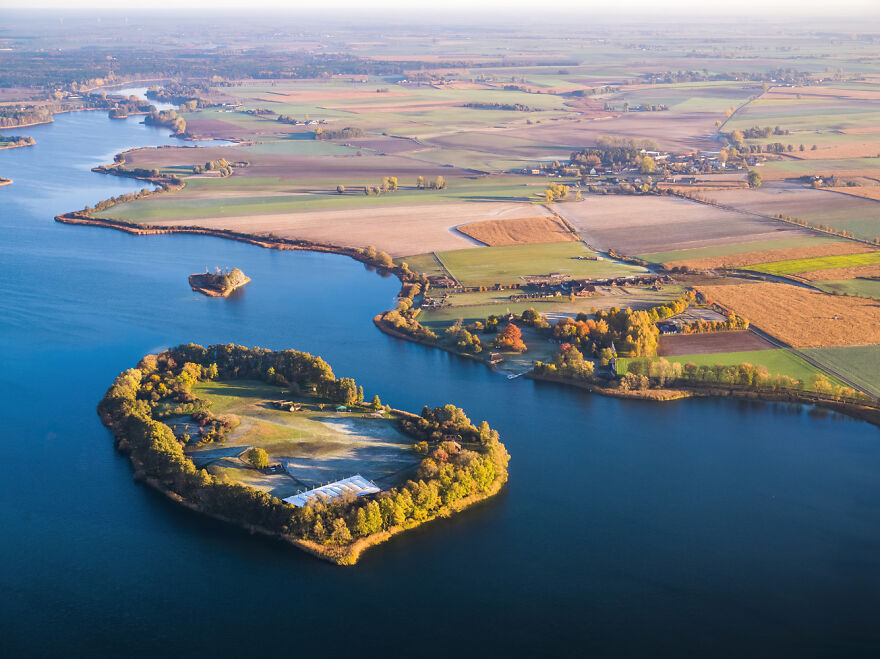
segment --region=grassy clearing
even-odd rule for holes
[[[765,350],[724,353],[713,353],[662,357],[670,362],[685,364],[692,363],[698,366],[731,365],[737,365],[747,363],[757,366],[763,366],[772,375],[785,375],[803,381],[807,387],[811,387],[813,376],[822,371],[788,350],[784,349]],[[617,361],[618,374],[626,373],[629,364],[634,359],[622,358]],[[835,378],[828,377],[836,384],[843,384]]]
[[[840,373],[871,392],[876,396],[880,396],[880,345],[858,346],[809,349],[803,351],[820,363]]]
[[[812,271],[872,265],[880,263],[880,252],[870,252],[868,253],[841,255],[773,262],[750,266],[746,269],[769,274],[786,275]]]
[[[411,439],[400,433],[394,418],[375,418],[362,412],[336,412],[331,404],[320,410],[320,401],[311,398],[301,399],[303,410],[294,413],[275,410],[269,402],[292,397],[281,388],[256,381],[201,382],[192,388],[195,394],[212,402],[211,411],[215,414],[234,414],[241,420],[222,445],[199,445],[188,451],[193,458],[207,464],[212,473],[224,473],[234,480],[274,493],[293,492],[325,482],[359,473],[372,480],[390,484],[401,473],[417,463],[418,457],[410,450]],[[264,474],[251,468],[236,456],[235,447],[245,448],[258,445],[266,450],[272,461],[284,465],[287,473]]]
[[[592,278],[605,278],[645,272],[645,269],[609,260],[581,260],[576,257],[588,257],[596,255],[580,243],[563,243],[493,247],[442,252],[437,255],[443,263],[464,286],[490,286],[496,283],[511,283],[522,282],[521,277],[529,275],[546,275],[550,273],[561,273],[571,277]]]

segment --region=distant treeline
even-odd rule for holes
[[[661,73],[644,73],[640,79],[650,84],[670,84],[686,82],[729,81],[773,82],[775,84],[792,84],[808,82],[811,78],[810,73],[790,68],[780,68],[765,72],[748,71],[742,72],[728,72],[710,73],[708,69],[669,71]]]
[[[358,138],[364,136],[364,130],[358,127],[330,128],[325,128],[320,126],[315,129],[315,139],[320,140],[332,140]]]
[[[44,123],[53,121],[53,112],[51,108],[47,106],[41,107],[27,107],[24,109],[14,109],[7,107],[0,107],[0,128],[9,127],[13,127],[38,123]]]
[[[482,102],[472,102],[464,104],[464,107],[474,109],[497,110],[510,111],[531,112],[538,111],[537,109],[520,103],[504,103],[496,102],[492,103]]]

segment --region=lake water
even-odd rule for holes
[[[128,147],[173,143],[166,131],[89,112],[57,116],[55,124],[12,131],[35,136],[37,147],[0,151],[0,174],[16,181],[0,190],[0,390],[0,655],[246,656],[259,652],[320,656],[603,656],[877,656],[880,643],[876,614],[880,601],[880,432],[868,424],[795,406],[709,400],[654,404],[593,397],[581,391],[505,377],[464,359],[387,337],[371,326],[372,315],[390,306],[399,285],[341,256],[271,251],[205,236],[136,237],[105,229],[56,224],[52,216],[143,185],[88,171]],[[135,364],[142,355],[188,340],[303,349],[326,357],[338,375],[351,376],[395,406],[412,409],[453,402],[499,429],[512,456],[509,487],[493,501],[455,517],[428,525],[367,553],[356,568],[331,567],[291,548],[194,516],[132,481],[130,468],[95,415],[95,405],[118,372]],[[191,292],[186,276],[208,266],[239,266],[254,280],[239,294],[224,301]]]

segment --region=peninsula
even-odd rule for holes
[[[294,350],[276,351],[232,345],[201,346],[189,343],[142,359],[137,367],[120,373],[97,408],[102,422],[115,433],[117,450],[129,456],[137,478],[179,504],[219,520],[287,542],[318,557],[340,565],[353,565],[364,550],[432,519],[449,516],[498,493],[507,479],[508,454],[498,435],[485,421],[475,426],[460,408],[450,405],[423,409],[419,416],[383,405],[378,395],[365,404],[363,388],[349,378],[337,378],[322,358]]]
[[[189,276],[189,282],[193,290],[212,297],[227,297],[235,290],[245,285],[251,281],[240,268],[235,268],[230,271],[211,273],[207,272],[193,274]]]

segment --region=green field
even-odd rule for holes
[[[559,273],[576,278],[607,278],[647,272],[643,268],[605,259],[600,261],[588,260],[579,260],[577,256],[592,256],[596,255],[580,243],[569,242],[534,245],[521,245],[447,251],[439,253],[438,257],[455,278],[465,286],[490,286],[496,283],[522,283],[522,275],[546,275],[550,273]]]
[[[780,275],[786,275],[819,270],[844,268],[876,264],[880,263],[880,252],[870,252],[866,253],[809,258],[773,262],[748,266],[746,269],[769,274]]]
[[[747,363],[757,366],[763,366],[772,375],[785,375],[803,381],[807,387],[811,387],[813,376],[821,371],[800,357],[785,349],[770,349],[772,350],[749,351],[729,353],[716,353],[662,357],[668,361],[684,364],[693,363],[698,366],[731,365],[738,365],[742,363]],[[626,374],[629,363],[634,359],[622,358],[617,360],[617,368],[618,374]],[[836,384],[843,384],[835,378],[829,376],[830,380]]]
[[[354,183],[344,182],[349,191],[341,195],[336,193],[335,185],[326,180],[316,182],[294,181],[236,176],[224,178],[204,178],[188,179],[183,190],[155,196],[114,206],[100,213],[100,217],[138,222],[156,220],[213,218],[303,212],[318,210],[336,210],[464,201],[528,202],[541,186],[532,179],[521,177],[486,178],[474,180],[453,179],[447,189],[429,191],[406,188],[377,196],[364,196]],[[359,181],[357,185],[378,184],[382,177],[377,175],[375,180]]]
[[[186,451],[198,466],[283,497],[328,481],[344,478],[358,473],[382,485],[391,483],[418,462],[418,456],[410,450],[412,440],[398,431],[396,420],[390,417],[376,418],[366,411],[336,412],[333,404],[320,409],[321,402],[312,398],[296,399],[280,387],[257,381],[235,381],[229,382],[204,382],[193,386],[193,394],[212,402],[210,409],[214,415],[233,415],[237,423],[222,444],[197,444]],[[286,464],[286,473],[266,474],[253,469],[238,456],[251,446],[261,446],[270,455],[270,463]],[[270,402],[282,399],[302,402],[303,409],[294,413],[274,409]]]
[[[804,352],[820,363],[838,372],[843,376],[862,386],[876,396],[880,396],[880,345],[867,345],[865,346],[854,346],[804,349]]]
[[[870,298],[880,300],[880,280],[875,279],[855,278],[855,279],[813,282],[813,285],[826,292],[861,297]]]
[[[703,258],[710,258],[770,250],[779,249],[787,249],[842,242],[842,239],[817,236],[743,242],[707,247],[638,255],[639,258],[652,263],[662,263]]]

